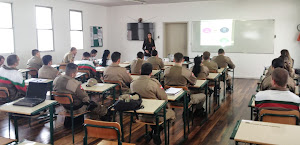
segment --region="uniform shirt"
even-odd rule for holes
[[[291,92],[286,89],[284,90],[271,90],[261,91],[256,94],[255,102],[255,106],[259,108],[274,109],[282,109],[295,110],[299,110],[299,106],[300,100],[299,96],[298,96]]]
[[[205,60],[201,63],[209,69],[209,71],[218,71],[218,64],[215,62],[213,61]]]
[[[9,93],[9,97],[11,101],[16,100],[22,97],[25,97],[27,88],[25,85],[22,74],[21,72],[18,72],[18,70],[14,68],[6,67],[8,66],[2,65],[4,66],[0,68],[0,87],[5,87],[8,89]]]
[[[143,98],[147,99],[151,99],[168,100],[167,95],[164,90],[162,86],[159,82],[158,80],[148,77],[150,76],[142,75],[136,80],[132,82],[130,86],[131,90],[131,92],[135,92],[139,94]]]
[[[58,73],[58,70],[52,67],[47,65],[43,65],[42,68],[39,69],[38,74],[38,78],[47,79],[49,79],[54,80],[56,77]]]
[[[272,80],[272,76],[270,75],[268,76],[266,76],[262,81],[261,86],[261,90],[270,90],[272,87],[272,82],[271,84]],[[287,87],[291,92],[295,92],[295,84],[294,80],[290,77],[288,79]]]
[[[152,64],[153,68],[153,70],[159,70],[164,68],[164,64],[161,58],[155,57],[157,56],[153,56],[149,58],[148,57],[147,62],[148,62]]]
[[[74,61],[75,56],[70,52],[66,53],[64,56],[63,63],[73,63]]]
[[[222,55],[217,56],[213,57],[213,58],[212,60],[217,63],[218,67],[221,68],[226,68],[228,67],[234,69],[235,67],[235,66],[229,57]]]
[[[128,89],[128,88],[127,84],[131,83],[132,79],[133,80],[131,76],[127,73],[126,68],[122,67],[119,66],[121,65],[115,64],[114,63],[112,64],[105,69],[103,74],[104,80],[117,81],[121,82],[122,84],[122,89]]]
[[[93,62],[88,60],[82,60],[76,65],[78,65],[78,69],[81,70],[88,70],[92,76],[90,77],[96,76],[96,70],[95,66]]]
[[[138,58],[137,60],[133,60],[131,64],[131,73],[136,74],[140,74],[141,72],[141,68],[143,64],[147,62],[148,61],[146,61],[142,59]]]
[[[27,68],[36,68],[38,71],[43,65],[43,63],[41,58],[36,56],[32,56],[27,62]]]
[[[164,77],[165,85],[172,86],[186,86],[190,83],[191,85],[195,85],[197,79],[191,71],[184,67],[180,66],[176,64],[174,66],[167,68],[164,72]]]
[[[197,76],[197,79],[204,80],[202,79],[206,79],[209,74],[209,69],[205,66],[201,66],[201,70]],[[192,72],[193,68],[193,66],[191,69]]]
[[[89,102],[89,97],[84,90],[81,89],[81,83],[73,78],[67,75],[59,75],[61,76],[56,77],[54,81],[53,82],[53,90],[59,93],[63,93],[72,94],[73,98],[73,102],[74,108],[77,108],[81,107],[83,102]],[[62,105],[67,109],[69,109],[69,106],[67,105]]]

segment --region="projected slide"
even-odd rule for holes
[[[232,34],[233,20],[202,20],[200,26],[200,34],[201,32],[200,45],[203,46],[213,46],[211,45],[218,46],[226,46],[233,45]]]

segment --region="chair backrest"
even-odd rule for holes
[[[120,144],[121,142],[120,138],[121,134],[121,128],[119,123],[115,122],[98,121],[89,119],[85,119],[84,123],[85,125],[85,139],[87,139],[87,136],[97,138],[108,139],[112,139],[116,140],[117,139]]]
[[[218,73],[218,71],[216,70],[209,70],[210,73]]]
[[[26,69],[28,69],[31,70],[27,73],[30,74],[32,78],[37,78],[38,74],[38,69],[30,67]]]
[[[66,105],[74,103],[73,102],[73,98],[71,94],[61,93],[60,93],[53,91],[52,94],[54,95],[54,99],[60,104]]]
[[[260,119],[261,121],[266,122],[279,123],[283,124],[298,125],[299,113],[299,111],[295,110],[289,111],[273,110],[265,109],[261,109],[259,113]]]
[[[116,92],[117,91],[121,90],[122,86],[122,83],[119,81],[118,81],[104,80],[104,83],[119,84],[115,87]]]
[[[131,73],[131,75],[139,75],[141,74],[135,73]]]
[[[86,77],[87,79],[90,78],[90,71],[89,70],[85,70],[81,69],[83,70],[78,70],[78,72],[86,73],[85,79]]]
[[[166,85],[165,84],[164,89],[168,89],[172,87],[175,88],[182,88],[183,90],[188,91],[188,88],[185,86],[170,86]]]
[[[61,63],[59,67],[60,70],[65,70],[67,65],[67,63]]]
[[[5,87],[0,87],[0,98],[2,98],[6,100],[6,102],[10,102],[9,96],[9,92],[7,88]]]

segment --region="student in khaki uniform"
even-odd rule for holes
[[[2,67],[3,63],[4,65],[5,59],[1,54],[0,56],[0,67]]]
[[[77,49],[74,47],[73,46],[70,50],[70,52],[66,53],[64,56],[63,63],[74,63],[74,60],[77,53]]]
[[[209,70],[206,66],[205,67],[202,63],[201,57],[195,57],[194,59],[194,63],[195,65],[191,68],[193,73],[197,78],[198,79],[202,80],[206,79],[206,78],[209,74]]]
[[[183,61],[184,63],[183,54],[181,53],[177,53],[174,55],[174,59],[175,65],[166,69],[164,72],[164,77],[165,75],[164,82],[165,80],[165,85],[172,86],[184,86],[188,87],[190,83],[190,85],[195,85],[197,81],[197,79],[193,73],[191,71],[184,67],[182,67]],[[201,110],[199,111],[204,111],[203,106],[204,102],[206,97],[205,94],[197,92],[191,92],[191,102],[190,100],[189,104],[197,104],[196,108],[199,109]]]
[[[131,92],[135,92],[139,94],[142,98],[149,99],[153,99],[164,100],[168,101],[167,95],[161,84],[160,84],[158,80],[151,78],[152,74],[152,66],[150,63],[146,63],[142,65],[141,70],[141,76],[136,80],[132,82],[130,86],[131,90]],[[167,109],[166,116],[166,120],[170,120],[168,119],[174,120],[175,118],[175,113],[173,110],[169,109]],[[155,118],[153,117],[142,116],[140,119],[144,121],[155,122]],[[154,129],[152,132],[154,133],[152,136],[155,135],[155,127],[154,125],[154,128],[151,126],[152,129]],[[156,142],[158,138],[154,138],[155,143]]]
[[[147,61],[148,62],[152,64],[153,68],[153,70],[160,70],[164,68],[164,64],[161,58],[158,57],[158,52],[156,50],[152,50],[152,57],[148,58]]]
[[[134,62],[131,63],[131,73],[134,74],[141,74],[141,67],[144,63],[148,62],[144,60],[144,53],[142,52],[138,52],[137,55],[137,59],[132,61]]]
[[[49,79],[54,80],[57,76],[59,72],[58,71],[58,70],[52,67],[51,68],[52,62],[52,56],[50,55],[46,55],[42,58],[44,65],[43,64],[42,68],[39,69],[38,74],[38,78],[47,79]]]
[[[93,61],[90,61],[90,55],[91,57],[90,53],[86,52],[84,52],[82,58],[82,60],[76,65],[78,65],[78,69],[81,70],[88,70],[90,73],[90,78],[95,77],[96,77],[96,69],[94,64]]]
[[[53,83],[54,87],[53,90],[59,93],[65,93],[72,94],[73,98],[73,107],[74,113],[82,113],[88,110],[93,114],[93,119],[98,119],[102,116],[106,115],[107,111],[107,108],[92,101],[91,101],[89,97],[85,91],[81,89],[81,83],[75,79],[78,69],[77,65],[73,64],[74,63],[69,63],[66,67],[66,74],[64,75],[59,76],[55,79]],[[63,105],[64,108],[68,111],[71,107],[68,105]]]
[[[272,87],[272,75],[269,75],[265,77],[262,81],[261,85],[261,89],[262,91],[265,90],[270,90]],[[272,61],[271,71],[272,73],[275,68],[284,68],[285,63],[281,58],[277,58]],[[289,75],[287,83],[287,87],[291,92],[295,92],[295,83],[293,79]]]
[[[208,68],[210,72],[215,72],[215,74],[218,70],[218,64],[215,62],[210,60],[210,52],[206,51],[203,53],[203,60],[202,64]]]
[[[230,67],[228,68],[234,69],[235,67],[235,66],[229,57],[225,56],[225,53],[224,48],[223,50],[222,48],[218,50],[218,56],[213,57],[213,59],[212,60],[216,62],[219,68],[225,68]],[[226,90],[230,91],[232,87],[232,80],[230,74],[229,76],[227,71],[226,73],[226,80],[227,86]]]
[[[38,70],[43,66],[43,64],[42,59],[41,59],[39,50],[35,49],[33,50],[32,51],[32,56],[27,62],[27,68],[34,68]]]
[[[121,53],[117,52],[114,52],[111,56],[112,61],[113,63],[104,70],[103,76],[104,80],[114,81],[118,81],[122,83],[122,90],[126,92],[127,91],[129,91],[129,86],[133,79],[132,79],[131,75],[127,72],[126,68],[120,67],[119,62],[120,64]]]

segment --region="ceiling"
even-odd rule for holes
[[[216,1],[214,0],[69,0],[71,1],[75,1],[87,3],[99,5],[110,7],[115,6],[132,5],[149,4],[153,4],[170,3],[188,2],[201,1]],[[133,2],[135,1],[140,1],[138,2]]]

